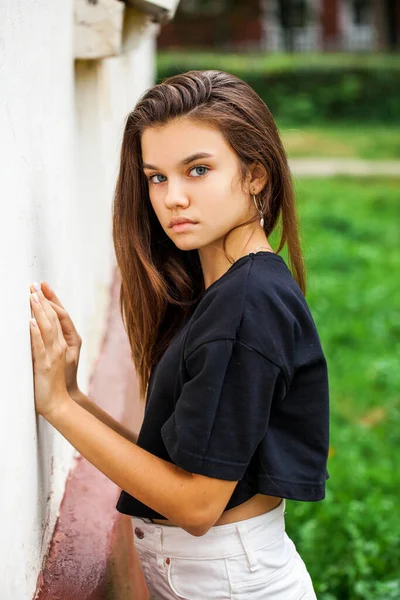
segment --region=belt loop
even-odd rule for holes
[[[158,567],[162,567],[164,564],[164,558],[162,554],[157,553],[157,565]]]
[[[252,572],[257,568],[257,560],[254,552],[250,545],[248,537],[248,533],[246,525],[244,521],[240,521],[236,523],[236,527],[243,547],[247,558],[249,567]]]

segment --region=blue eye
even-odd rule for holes
[[[193,167],[189,170],[189,173],[194,170],[197,169],[203,169],[206,171],[197,175],[197,178],[202,177],[211,169],[205,166],[198,165]],[[155,176],[156,177],[164,177],[164,180],[166,180],[165,176],[162,175],[158,173],[159,174],[154,174],[148,177],[147,178],[149,182],[155,185],[159,185],[159,184],[164,182],[162,181],[154,181]]]
[[[189,170],[191,171],[197,169],[205,169],[205,171],[206,173],[209,169],[207,167],[203,166],[199,166],[201,165],[193,167]],[[206,174],[204,173],[202,173],[199,175],[197,176],[202,176]]]
[[[149,177],[148,176],[148,180],[152,183],[158,184],[163,182],[154,182],[153,179],[155,177],[164,177],[160,174],[156,174],[154,175],[153,175]]]

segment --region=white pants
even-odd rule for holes
[[[286,534],[284,515],[286,503],[284,499],[276,508],[262,515],[233,523],[213,527],[202,537],[193,536],[179,527],[155,524],[148,519],[131,516],[134,533],[134,541],[148,589],[152,600],[174,600],[178,599],[201,600],[317,600],[310,576],[292,541]]]

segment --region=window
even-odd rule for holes
[[[278,5],[278,12],[281,25],[284,29],[303,28],[307,26],[310,15],[309,14],[308,4],[307,0],[279,0]]]
[[[293,27],[302,28],[307,26],[308,22],[308,8],[306,0],[296,0],[292,2],[291,19],[291,26]]]
[[[353,23],[360,26],[365,25],[369,25],[371,21],[370,16],[371,3],[370,0],[352,0],[352,9]]]

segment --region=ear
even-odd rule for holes
[[[264,188],[268,180],[268,174],[265,168],[262,164],[258,162],[254,162],[249,168],[248,180],[249,190],[250,194],[254,194],[256,195],[261,192]]]

